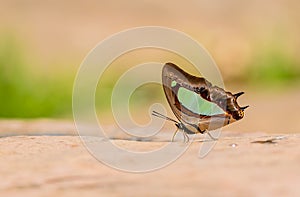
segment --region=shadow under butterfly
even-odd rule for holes
[[[244,118],[244,110],[250,106],[240,107],[237,102],[237,98],[245,92],[241,92],[234,94],[228,92],[221,88],[213,85],[204,78],[191,75],[172,63],[166,63],[163,68],[162,75],[163,88],[168,102],[174,114],[179,121],[175,120],[155,111],[153,111],[151,115],[174,122],[178,129],[175,132],[172,138],[172,142],[176,134],[179,130],[183,132],[184,141],[188,143],[189,139],[188,134],[207,133],[213,140],[217,140],[208,132],[217,129]]]

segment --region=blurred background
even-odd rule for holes
[[[300,2],[295,0],[264,0],[242,1],[236,0],[220,1],[173,1],[169,0],[161,1],[150,0],[112,1],[36,1],[0,0],[0,119],[25,119],[42,118],[72,120],[72,89],[77,70],[88,52],[102,40],[115,33],[130,28],[149,25],[162,26],[173,28],[188,34],[204,46],[210,53],[218,65],[223,76],[226,89],[234,92],[239,91],[247,92],[240,100],[241,105],[250,105],[246,112],[246,117],[238,123],[228,127],[227,130],[239,131],[272,132],[284,133],[291,132],[300,132],[299,114],[300,86],[300,38]],[[111,120],[109,96],[115,81],[123,71],[125,61],[128,67],[145,60],[167,61],[176,62],[176,57],[156,51],[149,50],[137,52],[129,58],[123,57],[116,61],[110,72],[102,82],[107,88],[98,93],[97,105],[100,114],[108,117],[107,123]],[[165,100],[164,96],[160,87],[149,87],[152,91],[137,92],[132,101],[137,105],[136,109],[142,109],[146,104],[158,99]],[[139,114],[144,112],[140,111],[134,112]],[[149,107],[144,107],[147,112]]]

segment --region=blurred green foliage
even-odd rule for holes
[[[57,77],[55,76],[46,76],[35,75],[28,69],[29,67],[23,57],[21,46],[13,36],[8,34],[0,38],[0,107],[0,117],[13,118],[24,118],[47,117],[57,117],[62,116],[65,114],[70,114],[72,105],[72,79],[66,75]]]
[[[26,62],[21,44],[14,37],[8,34],[0,37],[0,118],[25,118],[48,117],[71,117],[72,111],[72,89],[75,73],[69,72],[50,73],[46,76],[40,73],[33,73],[29,68],[33,68],[38,65],[31,66]],[[276,87],[288,84],[298,83],[300,78],[299,64],[298,59],[289,55],[283,48],[270,45],[257,52],[251,60],[245,70],[237,80],[233,79],[236,82],[248,82],[251,86],[264,88],[271,86]],[[112,70],[101,83],[101,88],[97,89],[96,100],[96,106],[98,110],[107,113],[111,104],[110,99],[113,88],[118,78],[122,73],[121,71]],[[138,106],[138,108],[143,108],[148,104],[155,100],[159,100],[163,95],[162,89],[157,86],[147,86],[137,90],[132,96],[130,101],[130,105]],[[52,65],[57,69],[60,65]]]
[[[300,82],[300,69],[299,65],[300,63],[297,58],[292,56],[286,52],[286,48],[278,46],[274,41],[274,44],[269,44],[266,48],[259,50],[254,56],[247,67],[247,68],[242,76],[244,80],[248,81],[250,85],[258,87],[258,86],[263,88],[267,86],[270,87],[275,87],[280,88],[283,86],[296,84]]]

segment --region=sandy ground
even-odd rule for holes
[[[220,138],[212,151],[203,159],[198,158],[199,148],[203,142],[194,142],[183,156],[168,166],[153,172],[136,174],[118,171],[104,165],[89,154],[77,136],[13,136],[0,138],[0,172],[1,176],[0,189],[0,196],[124,196],[246,196],[300,196],[300,169],[299,165],[300,161],[300,134],[274,135],[260,133],[242,134],[228,132]],[[127,146],[139,146],[146,147],[163,144],[161,142],[142,142],[123,140],[115,140]],[[260,143],[275,137],[281,137],[271,143]]]

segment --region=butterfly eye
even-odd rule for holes
[[[243,111],[239,111],[239,116],[242,117],[244,116],[244,112]]]

